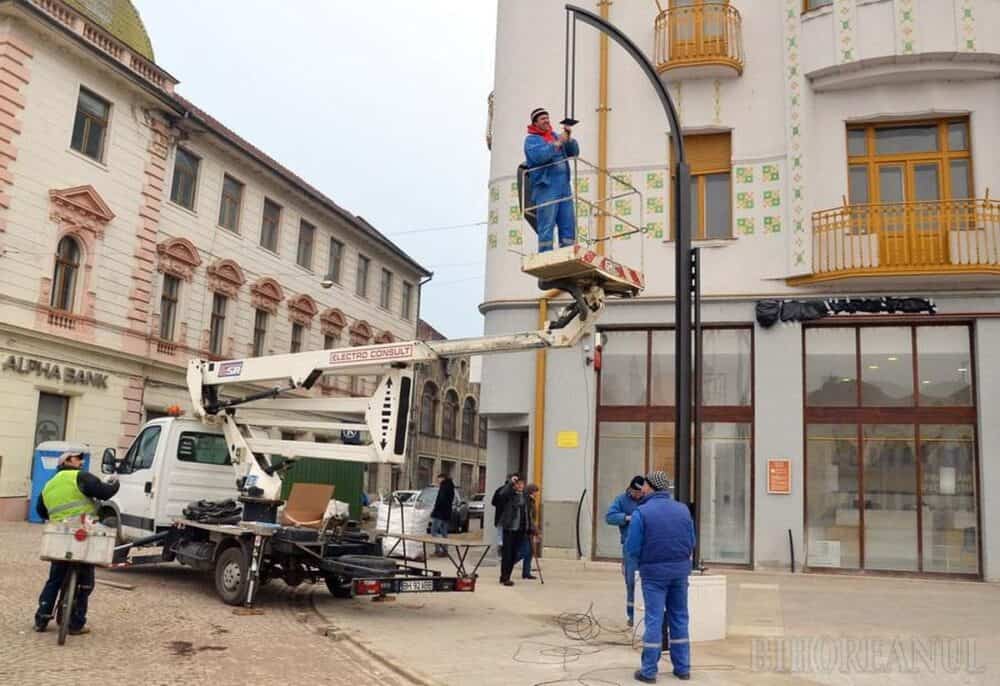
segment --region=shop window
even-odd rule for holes
[[[979,568],[975,422],[971,331],[969,325],[889,325],[806,329],[805,341],[806,409],[806,562],[809,567],[977,575]]]
[[[75,299],[75,292],[80,266],[80,250],[79,245],[75,239],[69,236],[65,236],[60,240],[57,248],[55,266],[52,283],[52,290],[50,304],[53,309],[64,311],[72,311]]]
[[[195,206],[197,181],[200,162],[200,158],[180,147],[176,147],[174,170],[170,198],[172,202],[193,211]]]
[[[98,161],[103,161],[106,135],[109,123],[110,103],[85,88],[81,88],[78,96],[78,100],[71,140],[71,148]]]
[[[223,180],[223,188],[220,202],[219,225],[234,232],[239,233],[239,220],[243,194],[244,184],[225,173]]]

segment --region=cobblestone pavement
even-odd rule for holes
[[[210,576],[172,563],[120,572],[98,570],[97,578],[135,585],[135,590],[122,590],[99,584],[91,597],[88,624],[93,633],[83,636],[69,636],[64,647],[58,647],[54,622],[43,635],[32,631],[32,618],[49,566],[38,558],[41,528],[31,524],[2,522],[0,532],[0,684],[61,685],[99,679],[107,683],[139,683],[151,686],[210,684],[221,686],[288,682],[339,685],[376,684],[407,686],[421,683],[404,675],[353,639],[340,640],[326,636],[330,622],[315,611],[307,593],[295,591],[276,581],[263,589],[257,601],[264,614],[240,616],[217,598]]]

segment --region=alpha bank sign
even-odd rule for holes
[[[106,389],[108,375],[101,373],[69,366],[46,362],[24,356],[8,355],[2,365],[2,372],[11,371],[25,376],[32,375],[49,380],[60,381],[64,383],[83,386],[89,386],[100,389]]]

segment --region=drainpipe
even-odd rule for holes
[[[597,196],[602,200],[597,217],[597,252],[604,256],[607,232],[607,214],[604,201],[608,194],[607,163],[608,138],[609,58],[609,36],[602,32],[599,39],[599,102],[597,110],[598,114],[598,165]],[[609,20],[611,0],[599,0],[598,5],[601,19]]]
[[[547,352],[545,348],[541,348],[536,351],[535,370],[535,392],[533,438],[533,459],[532,480],[539,488],[536,504],[536,522],[541,523],[542,498],[544,471],[544,428],[545,412]],[[548,304],[550,299],[558,296],[561,292],[557,290],[550,290],[541,297],[538,302],[538,329],[542,330],[548,322]]]

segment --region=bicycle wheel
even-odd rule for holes
[[[76,590],[78,569],[76,565],[71,565],[64,583],[59,601],[62,619],[59,625],[58,642],[59,645],[64,645],[71,621],[71,619]]]

